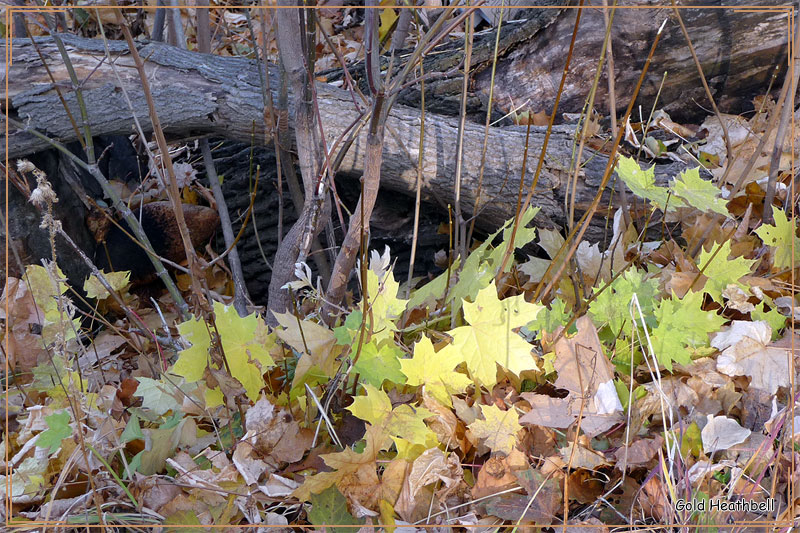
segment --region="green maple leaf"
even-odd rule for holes
[[[413,444],[423,445],[426,449],[435,446],[437,442],[436,435],[424,424],[424,419],[431,417],[433,413],[422,407],[413,408],[407,404],[402,404],[393,409],[388,395],[379,389],[369,384],[363,384],[367,394],[363,396],[357,396],[348,408],[354,415],[391,436],[396,436],[407,440]]]
[[[737,284],[740,278],[751,273],[752,266],[757,260],[748,260],[741,257],[730,259],[731,243],[726,240],[721,244],[715,245],[710,252],[703,251],[697,261],[697,265],[708,279],[703,290],[709,293],[714,299],[719,300],[722,292],[729,284]]]
[[[654,165],[647,169],[642,169],[638,163],[632,158],[620,156],[617,165],[617,172],[619,176],[635,195],[642,198],[650,201],[656,206],[663,210],[667,206],[668,188],[657,186],[655,182]]]
[[[461,393],[471,384],[471,380],[465,375],[455,371],[455,367],[462,361],[460,355],[450,344],[435,353],[432,342],[425,335],[415,344],[413,358],[400,360],[402,372],[408,377],[406,384],[416,386],[423,385],[428,392],[441,403],[448,407],[452,407],[451,395]]]
[[[514,218],[507,221],[501,228],[491,235],[478,247],[469,254],[460,273],[459,278],[448,297],[448,302],[452,302],[453,313],[460,310],[462,300],[470,299],[474,300],[480,290],[488,286],[499,272],[504,255],[512,238]],[[520,217],[512,251],[523,246],[534,240],[536,233],[535,227],[529,228],[527,226],[538,212],[539,208],[530,207]],[[502,243],[492,249],[491,244],[502,230]],[[510,269],[512,265],[512,260],[506,264],[505,271]]]
[[[484,440],[487,447],[494,452],[499,452],[507,455],[511,453],[517,441],[517,434],[522,428],[518,421],[519,417],[513,408],[504,411],[495,405],[480,405],[484,420],[477,420],[468,426],[473,436]]]
[[[452,312],[456,313],[461,309],[462,301],[475,298],[479,291],[487,286],[497,274],[512,234],[514,218],[511,218],[468,255],[460,271],[458,280],[451,288],[446,301],[452,304]],[[448,277],[452,272],[446,271],[424,286],[414,291],[408,303],[409,309],[443,297],[448,284]],[[523,247],[535,238],[536,229],[527,227],[538,212],[539,208],[530,207],[520,217],[517,232],[514,238],[514,249]],[[492,242],[503,232],[503,242],[493,249]],[[509,261],[506,266],[505,272],[511,268],[513,262]],[[453,270],[458,268],[459,258],[453,264]]]
[[[617,278],[602,292],[596,298],[589,306],[590,315],[597,326],[608,325],[613,334],[618,334],[630,318],[629,308],[633,295],[636,294],[644,316],[647,317],[651,314],[658,291],[658,280],[654,278],[645,280],[646,273],[632,268],[626,271],[624,275]],[[596,287],[595,294],[599,291]]]
[[[250,401],[256,401],[265,383],[262,373],[275,364],[263,342],[256,339],[257,335],[263,335],[265,328],[262,321],[254,314],[240,318],[232,306],[225,306],[219,302],[214,302],[215,321],[221,340],[221,344],[231,376],[241,383]],[[209,351],[211,347],[211,338],[205,322],[201,319],[191,319],[177,326],[181,335],[193,345],[189,348],[180,352],[179,357],[172,369],[173,373],[183,377],[189,382],[201,381],[207,367],[215,364],[211,362]],[[218,391],[216,395],[207,396],[207,399],[220,397]]]
[[[72,430],[69,425],[70,419],[70,415],[65,409],[45,417],[45,421],[49,429],[46,430],[39,434],[36,441],[36,446],[43,448],[49,448],[49,453],[53,453],[60,448],[62,440],[72,435]]]
[[[534,320],[543,306],[526,302],[523,294],[502,300],[498,300],[496,286],[492,281],[489,286],[479,291],[473,303],[464,302],[464,316],[469,325],[460,327],[450,332],[454,339],[453,346],[467,366],[473,378],[481,384],[490,388],[496,383],[497,364],[517,375],[526,370],[539,369],[531,353],[532,346],[513,330]]]
[[[536,233],[536,227],[527,227],[538,212],[540,208],[529,207],[520,217],[511,252],[526,245],[534,240]],[[503,231],[503,243],[490,251],[487,258],[494,268],[494,273],[496,276],[501,265],[502,259],[512,238],[514,218],[508,221],[508,226]],[[512,262],[510,261],[506,264],[505,271],[510,269]]]
[[[425,304],[429,304],[442,297],[448,285],[448,281],[451,271],[445,270],[444,272],[421,287],[414,290],[410,295],[407,305],[408,309],[419,307]],[[457,270],[461,261],[457,257],[453,262],[451,270]]]
[[[680,198],[687,204],[701,211],[706,212],[711,211],[728,216],[725,200],[720,197],[721,192],[719,188],[714,185],[710,182],[701,178],[699,172],[699,168],[693,168],[683,172],[673,181],[671,189],[674,195]]]
[[[772,339],[775,340],[780,336],[778,332],[786,326],[786,321],[787,317],[783,315],[778,311],[777,307],[773,304],[769,311],[766,310],[766,302],[761,302],[751,313],[751,317],[753,321],[758,321],[762,320],[768,323],[772,332]]]
[[[143,440],[146,438],[139,423],[139,417],[133,412],[124,430],[120,436],[120,441],[123,443],[127,443],[139,439]]]
[[[359,332],[362,321],[362,312],[359,310],[353,310],[347,317],[343,325],[338,327],[334,328],[334,336],[336,339],[336,343],[343,346],[350,345],[357,339],[357,333]]]
[[[795,227],[792,221],[788,220],[784,211],[772,206],[774,225],[762,224],[755,232],[767,246],[773,249],[774,255],[773,266],[778,269],[792,268],[792,243],[794,243],[794,260],[800,259],[800,240],[796,236]]]
[[[532,337],[538,331],[537,338],[541,339],[541,332],[552,333],[559,327],[563,327],[569,320],[572,313],[566,309],[566,303],[561,298],[556,298],[550,302],[549,308],[545,306],[538,314],[535,320],[523,327],[521,331],[527,335]]]
[[[364,381],[376,387],[380,387],[386,379],[394,383],[401,384],[405,382],[405,377],[401,371],[401,363],[399,359],[403,354],[402,350],[393,343],[383,343],[379,349],[372,340],[362,346],[361,353],[354,367],[354,371],[358,372]]]
[[[307,514],[309,522],[314,525],[321,526],[333,524],[340,525],[351,525],[358,526],[363,523],[363,519],[358,521],[347,509],[347,500],[335,486],[331,486],[319,494],[311,494],[310,497],[311,508]],[[357,531],[360,527],[336,527],[335,531],[352,532]]]
[[[671,371],[673,361],[686,365],[691,362],[691,355],[688,349],[708,345],[708,334],[718,331],[726,319],[712,311],[706,311],[702,310],[703,292],[688,292],[682,300],[675,297],[662,299],[655,311],[654,316],[658,325],[653,330],[651,336],[653,347],[659,362],[667,369]]]

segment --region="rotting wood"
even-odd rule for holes
[[[142,43],[138,50],[145,62],[159,117],[167,134],[176,139],[209,134],[250,142],[260,142],[262,135],[252,135],[261,128],[262,100],[256,64],[248,59],[198,54],[159,43]],[[13,63],[9,69],[8,95],[11,115],[42,132],[62,141],[73,140],[74,133],[40,60],[29,40],[13,41]],[[74,65],[83,82],[83,96],[87,103],[93,134],[100,135],[133,133],[131,116],[117,80],[104,57],[102,41],[62,35]],[[524,127],[495,127],[490,130],[478,227],[491,230],[514,215],[525,140]],[[420,110],[396,104],[387,119],[381,175],[381,188],[410,196],[414,195],[419,138]],[[456,118],[426,113],[422,199],[445,207],[453,202],[452,191],[458,123]],[[558,126],[551,137],[544,168],[532,204],[541,208],[538,224],[561,225],[564,220],[564,188],[573,150],[574,126]],[[329,147],[362,116],[348,92],[320,82],[317,87],[318,105]],[[140,85],[124,43],[109,42],[111,52],[145,131],[152,129]],[[602,154],[589,152],[585,156],[583,177],[575,200],[578,212],[593,199],[607,160]],[[367,137],[365,127],[343,160],[339,174],[355,177],[362,176]],[[462,202],[468,209],[474,204],[480,164],[479,157],[465,157],[462,172]],[[9,157],[19,157],[49,147],[24,131],[9,131]],[[467,122],[464,137],[464,154],[479,154],[483,144],[484,126]],[[37,37],[37,42],[59,83],[67,80],[51,39]],[[530,154],[537,154],[541,147],[543,128],[532,128]],[[657,177],[674,176],[682,164],[658,165]],[[601,216],[596,227],[586,237],[595,241],[603,239],[605,219]],[[271,69],[272,87],[278,87],[276,69]],[[74,94],[68,93],[66,98],[70,106],[75,105]],[[530,170],[525,177],[526,186],[533,178]]]

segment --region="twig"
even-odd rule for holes
[[[484,175],[489,134],[494,98],[494,94],[496,71],[498,61],[500,34],[503,22],[503,17],[505,13],[505,0],[501,0],[501,6],[498,18],[494,44],[489,88],[489,92],[484,129],[484,135],[478,181],[476,189],[476,195],[469,229],[466,238],[467,243],[471,241],[477,219],[477,215],[480,209],[481,192]],[[424,89],[422,93],[424,96]]]
[[[583,10],[579,8],[583,6],[584,0],[580,0],[569,48],[559,87],[550,117],[540,153],[539,158],[532,182],[527,195],[525,201],[515,214],[515,221],[512,230],[512,235],[503,258],[501,266],[496,275],[504,272],[513,251],[519,219],[522,213],[525,213],[530,204],[533,193],[537,185],[543,167],[549,141],[560,101],[573,55],[574,48],[577,37],[581,16]],[[524,180],[524,173],[520,179]]]
[[[608,94],[608,103],[611,122],[611,133],[614,138],[617,134],[616,100],[615,85],[615,74],[614,61],[611,32],[611,26],[613,18],[613,14],[616,9],[617,0],[614,0],[613,6],[611,10],[612,16],[609,16],[608,4],[608,0],[602,0],[604,22],[608,28],[607,53],[607,72]],[[627,189],[625,183],[621,180],[616,180],[619,185],[620,199],[620,207],[623,211],[623,215],[626,225],[632,225],[632,218],[630,213]]]
[[[180,193],[168,147],[155,106],[144,65],[129,28],[122,15],[121,10],[115,10],[118,23],[121,27],[131,55],[140,78],[143,94],[147,103],[154,134],[162,156],[161,159],[166,169],[168,177],[168,183],[167,192],[173,206],[176,221],[183,243],[190,272],[190,277],[193,295],[205,313],[209,310],[208,305],[198,280],[199,269],[195,250],[191,240],[184,216]],[[112,5],[116,5],[116,0],[112,0]]]
[[[780,121],[777,127],[774,147],[771,156],[768,174],[768,184],[764,203],[763,218],[764,223],[768,223],[772,221],[772,204],[775,194],[777,176],[783,151],[784,140],[793,116],[794,106],[789,103],[794,101],[791,97],[785,100],[781,112]],[[794,95],[800,78],[800,69],[796,65],[792,72],[787,72],[786,77],[789,82],[788,94]],[[795,29],[794,42],[792,48],[794,59],[798,57],[798,50],[797,46],[800,45],[800,34],[795,21]],[[793,198],[785,203],[785,207],[793,204]]]
[[[697,69],[698,73],[706,95],[710,102],[715,115],[719,122],[722,130],[727,152],[727,163],[726,170],[720,178],[718,184],[724,183],[725,179],[732,168],[736,155],[733,150],[727,126],[716,104],[715,100],[706,80],[701,64],[680,13],[675,0],[671,0],[674,13],[678,21],[690,52]]]
[[[229,213],[221,187],[207,139],[202,139],[199,143],[207,175],[217,206],[223,237],[226,247],[230,249],[228,260],[234,284],[234,296],[233,305],[240,317],[248,315],[247,305],[249,298],[242,271],[241,262],[234,241],[234,236]]]
[[[596,195],[588,209],[579,222],[580,230],[576,231],[577,227],[570,232],[565,242],[573,242],[565,257],[560,263],[559,269],[548,284],[544,287],[544,282],[560,254],[562,247],[547,269],[534,294],[534,301],[544,299],[549,292],[558,282],[569,261],[577,249],[583,235],[588,228],[592,217],[602,197],[602,192],[610,179],[615,162],[617,151],[622,139],[623,130],[620,130],[611,149],[605,171]],[[665,19],[657,33],[650,51],[630,101],[622,122],[626,123],[634,107],[636,98],[643,83],[667,20]]]
[[[423,161],[425,133],[425,82],[422,80],[420,91],[420,128],[418,156],[416,174],[414,219],[412,241],[410,254],[408,278],[406,290],[406,299],[410,296],[412,282],[418,241],[419,224],[421,201],[421,190],[423,167]],[[424,75],[424,67],[422,62],[419,63],[420,75]],[[406,310],[407,317],[410,310]],[[416,25],[419,33],[419,24]]]
[[[580,174],[582,156],[585,146],[594,109],[594,103],[605,60],[606,53],[609,48],[611,29],[613,22],[615,12],[613,9],[609,16],[609,20],[606,26],[604,39],[593,82],[589,96],[578,146],[577,155],[574,160],[574,170],[571,181],[571,190],[569,193],[569,211],[567,219],[569,229],[572,230],[574,222],[574,212],[577,182]]]
[[[468,245],[466,238],[466,225],[461,208],[461,179],[464,154],[463,150],[464,132],[466,117],[466,105],[469,86],[469,78],[473,39],[473,15],[471,12],[465,23],[465,45],[463,78],[461,96],[458,134],[457,138],[454,185],[455,237],[455,246],[457,255],[465,258]]]

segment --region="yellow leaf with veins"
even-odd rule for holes
[[[499,301],[494,281],[489,286],[479,291],[474,303],[464,302],[464,315],[469,325],[460,327],[450,332],[454,339],[453,347],[460,355],[461,360],[465,361],[472,377],[481,384],[489,388],[496,384],[496,364],[518,375],[525,370],[538,370],[537,363],[531,353],[532,346],[513,330],[527,324],[536,318],[542,306],[526,302],[523,295],[514,296]]]

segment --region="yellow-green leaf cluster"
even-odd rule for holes
[[[730,258],[731,250],[731,242],[727,240],[721,244],[715,245],[709,252],[703,251],[698,258],[697,265],[702,269],[702,273],[709,278],[703,289],[713,298],[719,301],[722,292],[731,284],[738,284],[738,280],[751,273],[752,267],[756,260],[748,260],[742,257]]]
[[[454,339],[453,347],[466,364],[471,376],[481,385],[491,387],[496,383],[497,365],[517,375],[527,370],[538,370],[537,363],[531,353],[532,346],[513,330],[534,320],[543,306],[526,302],[523,295],[514,296],[503,300],[498,299],[496,287],[494,282],[479,292],[473,303],[464,302],[464,316],[469,325],[460,327],[450,332]]]
[[[265,383],[262,375],[270,367],[274,366],[274,362],[265,346],[256,337],[267,328],[255,314],[240,318],[233,308],[214,301],[214,307],[216,328],[220,336],[222,352],[232,377],[241,383],[250,401],[256,401]],[[193,346],[180,352],[178,360],[173,367],[172,372],[183,377],[189,382],[196,382],[202,379],[208,366],[223,370],[226,365],[213,362],[210,352],[212,348],[212,338],[206,322],[198,317],[178,325],[179,332]],[[221,395],[218,393],[205,396],[212,406]]]
[[[113,290],[120,292],[127,288],[130,283],[130,271],[125,271],[121,272],[101,273]],[[99,280],[93,273],[84,283],[84,288],[89,298],[103,299],[108,298],[110,294]]]
[[[371,326],[372,338],[378,345],[384,341],[391,341],[397,328],[396,322],[406,308],[406,300],[398,299],[399,284],[395,279],[391,270],[385,272],[380,278],[371,268],[367,273],[367,289],[368,305],[367,326]]]
[[[800,240],[796,235],[796,229],[793,223],[787,217],[784,211],[773,206],[772,211],[774,221],[774,225],[764,224],[754,231],[761,239],[764,243],[772,249],[774,254],[773,265],[776,269],[783,269],[792,267],[793,250],[794,248],[794,260],[800,259]]]
[[[424,420],[434,415],[428,410],[421,407],[413,408],[405,403],[394,408],[387,394],[381,390],[369,384],[364,384],[367,395],[356,397],[351,405],[347,409],[351,411],[353,415],[369,423],[376,428],[382,428],[388,435],[402,438],[413,444],[423,445],[426,449],[436,445],[438,441],[435,434],[425,425]]]
[[[65,275],[57,265],[51,263],[53,270],[52,274],[44,267],[37,265],[29,265],[26,269],[26,278],[30,285],[31,293],[36,304],[42,311],[44,315],[42,323],[42,338],[46,344],[54,342],[57,334],[63,333],[65,341],[76,337],[75,333],[81,328],[79,319],[72,319],[70,307],[65,303],[69,301],[65,294],[68,289]],[[63,305],[59,305],[59,299]],[[71,320],[72,324],[67,323]]]
[[[408,377],[406,384],[416,386],[423,385],[426,391],[444,405],[452,407],[451,395],[462,392],[471,384],[471,380],[463,374],[455,371],[455,367],[462,362],[461,354],[450,345],[446,346],[438,352],[435,352],[432,342],[424,335],[415,346],[413,358],[400,360],[401,370]]]

